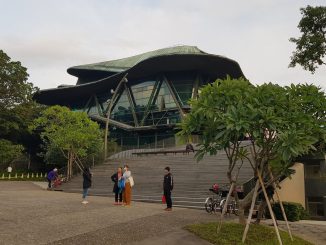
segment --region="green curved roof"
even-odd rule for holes
[[[164,48],[129,57],[115,60],[96,63],[77,66],[72,67],[68,69],[68,73],[72,75],[78,76],[78,70],[93,70],[110,72],[117,73],[122,72],[134,66],[140,62],[153,57],[177,54],[208,54],[195,46],[176,46],[174,47]]]

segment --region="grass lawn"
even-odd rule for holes
[[[225,223],[223,224],[219,234],[216,233],[216,229],[217,223],[197,224],[186,226],[185,229],[210,242],[214,244],[223,245],[233,245],[242,244],[242,237],[245,226],[237,223],[233,223]],[[254,225],[250,225],[250,226],[246,241],[244,244],[257,245],[275,245],[279,244],[273,227],[269,227],[262,225]],[[282,240],[284,245],[288,244],[295,245],[313,245],[313,244],[295,236],[293,243],[289,236],[286,232],[280,231]]]

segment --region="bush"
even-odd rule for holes
[[[288,221],[296,221],[309,218],[308,217],[308,213],[307,212],[301,204],[292,202],[283,202],[284,209],[287,217]],[[272,208],[275,215],[275,218],[278,220],[284,220],[281,208],[279,203],[277,202],[272,205]],[[267,218],[271,218],[271,217],[267,208],[266,212],[266,216]]]

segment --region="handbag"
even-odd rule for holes
[[[125,187],[125,180],[124,179],[120,179],[118,182],[118,188],[120,189],[124,189]]]
[[[162,203],[165,204],[166,203],[166,199],[165,195],[162,195]]]
[[[130,186],[133,187],[134,185],[134,181],[132,176],[131,176],[127,179],[129,179]]]

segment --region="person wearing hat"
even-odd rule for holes
[[[163,184],[163,190],[166,201],[167,207],[165,210],[166,211],[172,211],[172,202],[171,193],[173,189],[173,177],[170,171],[170,167],[167,167],[163,170],[165,170],[165,172]]]
[[[52,183],[57,177],[58,176],[57,171],[58,171],[57,168],[54,168],[53,170],[49,172],[47,176],[48,184],[48,189],[51,189],[52,187]]]

